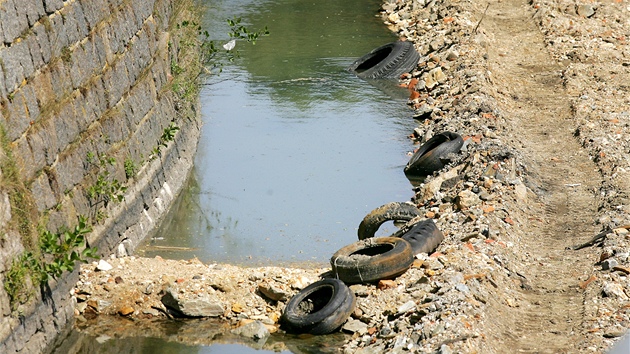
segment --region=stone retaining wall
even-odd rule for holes
[[[89,245],[98,247],[100,255],[107,255],[115,251],[130,252],[157,225],[182,186],[190,170],[199,134],[199,123],[196,117],[196,102],[184,102],[172,89],[172,64],[177,62],[178,45],[169,31],[178,19],[172,18],[177,0],[0,0],[0,125],[4,131],[4,149],[0,149],[0,159],[11,159],[17,174],[15,181],[21,188],[10,188],[5,178],[0,188],[0,273],[3,283],[12,261],[28,247],[24,234],[15,226],[17,209],[9,200],[18,189],[31,208],[22,214],[34,216],[31,224],[54,231],[75,225],[79,215],[91,216],[94,230],[88,236]],[[73,300],[68,291],[76,280],[76,271],[52,285],[52,292],[34,295],[37,299],[12,310],[4,287],[0,288],[0,352],[40,352],[48,345],[72,317]],[[99,177],[122,182],[127,188],[123,202],[95,203],[87,191],[97,183]],[[180,129],[173,140],[160,147],[160,138],[171,123]],[[98,156],[114,158],[116,162],[99,165]],[[125,170],[125,161],[138,168],[131,176]]]

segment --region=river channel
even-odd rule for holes
[[[259,39],[255,44],[236,42],[241,57],[223,66],[222,73],[207,77],[201,95],[203,129],[191,177],[160,230],[137,251],[140,256],[180,259],[198,258],[205,263],[224,262],[248,266],[260,265],[325,264],[336,250],[357,240],[356,229],[368,211],[388,202],[409,200],[414,192],[402,170],[413,147],[407,137],[416,125],[406,104],[406,90],[397,87],[396,82],[365,82],[346,70],[354,60],[376,47],[396,39],[377,16],[381,0],[205,0],[206,16],[202,25],[220,45],[229,41],[227,19],[242,18],[242,23],[253,29],[268,27],[271,35]],[[233,344],[184,345],[157,338],[94,338],[73,330],[55,352],[94,353],[246,353],[255,349]],[[291,340],[307,349],[304,340],[286,338],[274,340]],[[392,231],[394,225],[386,225],[384,232]]]
[[[408,159],[407,152],[413,149],[406,136],[416,127],[405,104],[406,90],[396,87],[396,82],[366,83],[344,69],[355,59],[377,46],[397,39],[376,16],[381,1],[232,0],[208,3],[206,26],[216,38],[225,38],[228,29],[225,18],[241,17],[252,30],[268,27],[271,33],[254,44],[236,42],[241,58],[225,66],[220,74],[208,78],[201,95],[203,127],[192,177],[184,193],[159,233],[141,248],[140,255],[180,259],[198,258],[204,262],[226,262],[247,265],[284,265],[307,262],[325,263],[336,250],[356,240],[356,227],[369,211],[387,202],[409,200],[413,191],[402,170]]]

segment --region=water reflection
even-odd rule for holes
[[[274,265],[301,262],[327,263],[329,258],[338,248],[357,240],[356,229],[362,218],[371,210],[390,201],[408,200],[413,192],[403,172],[411,145],[406,137],[415,125],[405,104],[405,92],[392,81],[379,82],[378,87],[356,77],[346,69],[355,59],[377,46],[395,39],[376,16],[381,1],[331,1],[279,0],[259,2],[236,0],[208,4],[207,24],[217,38],[226,33],[225,18],[240,17],[254,29],[268,27],[272,35],[258,41],[255,46],[238,43],[242,57],[218,76],[210,77],[201,97],[204,125],[196,159],[194,175],[179,205],[173,208],[171,220],[149,245],[143,254],[182,258],[196,256],[205,262],[223,262],[258,265]]]
[[[76,325],[82,331],[72,331],[57,345],[50,350],[50,354],[93,354],[102,353],[159,354],[163,353],[194,354],[223,353],[227,354],[256,353],[330,353],[337,352],[339,348],[349,336],[339,333],[321,336],[301,335],[271,334],[266,340],[258,341],[233,334],[230,326],[223,321],[208,319],[152,320],[135,321],[125,318],[110,316],[101,316]]]

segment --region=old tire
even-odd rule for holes
[[[356,60],[348,69],[353,72],[359,77],[365,79],[377,79],[398,78],[401,74],[409,72],[417,66],[420,56],[411,42],[405,41],[406,42],[399,41],[386,44],[374,49],[367,54]]]
[[[381,206],[373,210],[368,214],[364,218],[361,222],[358,229],[358,237],[360,241],[368,238],[372,238],[382,224],[388,221],[409,221],[414,218],[421,215],[420,210],[415,205],[404,202],[392,202]]]
[[[463,145],[463,140],[461,136],[455,133],[449,132],[444,132],[434,136],[422,145],[413,155],[404,169],[404,171],[408,178],[416,178],[421,179],[426,177],[441,169],[445,166],[444,160],[449,153],[458,153]]]
[[[302,290],[290,299],[285,308],[281,320],[289,332],[298,333],[323,334],[332,333],[342,325],[354,310],[356,302],[355,294],[342,281],[337,279],[327,278],[311,284]]]
[[[414,256],[420,253],[432,253],[443,240],[444,236],[432,219],[426,219],[412,225],[409,230],[404,233],[401,238],[409,242],[412,247]]]
[[[413,262],[414,257],[411,245],[405,240],[401,238],[391,237],[378,237],[356,242],[340,249],[331,258],[331,264],[333,272],[339,279],[348,284],[365,283],[371,283],[383,279],[388,279],[393,278],[403,273],[410,267]]]

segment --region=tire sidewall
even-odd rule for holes
[[[396,78],[402,73],[411,71],[418,63],[420,56],[411,42],[396,41],[383,45],[374,49],[351,64],[348,70],[352,71],[359,77],[365,79],[377,79]],[[356,69],[366,62],[378,55],[381,52],[390,48],[390,53],[384,58],[371,67],[358,73]]]
[[[356,242],[340,249],[331,258],[331,264],[333,269],[333,273],[340,279],[349,284],[360,283],[371,283],[383,279],[387,279],[395,277],[405,272],[410,267],[413,262],[414,257],[411,245],[405,240],[401,238],[391,237],[378,237]],[[383,253],[372,256],[357,258],[351,256],[360,251],[368,248],[380,246],[385,244],[393,245],[391,249]]]
[[[327,278],[311,284],[303,289],[290,299],[286,306],[282,316],[282,320],[287,326],[289,330],[302,333],[321,334],[330,333],[343,324],[354,308],[357,299],[347,285],[340,280],[332,278]],[[299,305],[315,292],[325,287],[332,288],[332,293],[331,297],[328,301],[320,310],[304,315],[297,312]]]
[[[444,163],[440,160],[445,157],[450,153],[458,153],[463,145],[463,140],[459,134],[449,132],[445,132],[434,136],[422,145],[414,154],[404,169],[406,175],[423,177],[430,175],[434,172],[439,170],[444,167]]]
[[[416,206],[406,202],[392,202],[381,206],[373,210],[363,218],[359,226],[357,232],[359,240],[362,240],[374,237],[376,233],[382,224],[388,221],[409,221],[421,215],[421,211]]]

